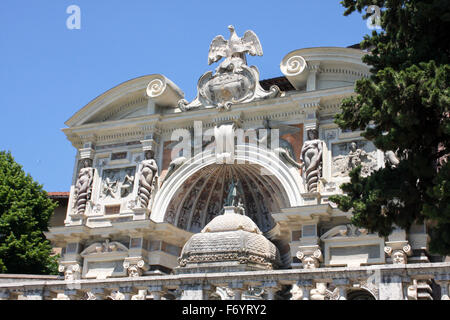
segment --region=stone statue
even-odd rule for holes
[[[183,98],[178,102],[178,106],[182,111],[186,111],[201,107],[214,107],[221,109],[229,110],[232,104],[242,103],[279,96],[281,92],[277,86],[271,86],[269,91],[264,90],[260,85],[259,80],[259,72],[255,66],[247,67],[246,54],[262,56],[263,52],[259,39],[253,31],[246,31],[243,37],[239,38],[236,33],[234,27],[230,25],[228,28],[230,32],[230,36],[229,40],[225,40],[221,35],[215,37],[211,43],[208,58],[208,63],[211,64],[225,58],[215,71],[214,76],[212,71],[208,71],[200,77],[197,86],[198,93],[196,98],[190,103]]]
[[[241,199],[242,190],[241,190],[239,182],[236,183],[233,179],[229,186],[227,194],[227,197],[225,201],[224,206],[233,206],[238,208],[242,208],[243,206]]]
[[[318,182],[320,177],[320,173],[322,164],[322,141],[318,139],[318,133],[316,129],[312,129],[307,131],[308,140],[304,144],[302,148],[301,155],[302,165],[304,170],[303,174],[306,182],[308,192],[318,192]]]
[[[320,283],[316,283],[316,288],[311,289],[310,294],[310,299],[313,300],[324,300],[326,299],[327,287],[326,283],[318,282]]]
[[[91,166],[91,159],[83,159],[82,162],[83,167],[80,169],[74,192],[74,206],[76,206],[76,214],[81,215],[85,214],[87,200],[90,200],[92,189],[92,185],[94,170]]]
[[[348,164],[350,169],[353,169],[360,165],[362,161],[362,157],[364,157],[368,154],[363,150],[357,148],[357,146],[356,142],[351,142],[350,146],[350,150],[348,156],[349,160]]]
[[[153,158],[153,152],[148,150],[145,154],[145,160],[142,161],[142,167],[140,172],[139,181],[138,198],[142,207],[147,209],[150,201],[151,195],[157,183],[158,167],[155,160]]]
[[[127,170],[122,184],[120,188],[121,190],[121,196],[122,198],[127,196],[132,192],[133,188],[134,180],[134,176],[132,170]]]
[[[117,197],[115,195],[115,194],[117,191],[117,179],[116,181],[114,175],[111,176],[113,177],[107,176],[105,180],[104,179],[103,188],[103,193],[102,195],[106,198],[107,196],[111,196],[113,198]]]
[[[111,292],[111,295],[107,296],[107,300],[125,300],[125,295],[119,291],[115,291]]]

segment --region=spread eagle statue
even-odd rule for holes
[[[258,37],[253,31],[247,30],[242,38],[238,37],[233,26],[229,24],[228,28],[230,31],[230,36],[229,40],[225,40],[223,36],[219,35],[214,38],[210,45],[208,60],[209,65],[220,60],[220,59],[225,58],[229,61],[233,58],[241,58],[246,65],[246,59],[245,54],[248,53],[253,56],[257,55],[262,57],[263,53],[262,48]]]

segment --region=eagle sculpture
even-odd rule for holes
[[[219,35],[214,38],[210,45],[208,60],[209,65],[220,60],[220,59],[225,58],[229,60],[235,57],[240,58],[246,63],[245,53],[248,53],[253,56],[257,55],[262,57],[263,53],[262,48],[259,39],[253,31],[249,30],[245,32],[243,37],[239,38],[236,33],[234,27],[231,25],[227,27],[230,31],[230,36],[229,40],[225,40],[223,36]]]

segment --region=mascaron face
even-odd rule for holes
[[[392,260],[394,264],[405,264],[406,262],[406,258],[404,253],[400,251],[397,251],[392,254]]]
[[[306,257],[302,262],[304,267],[304,269],[313,269],[317,267],[318,265],[318,264],[314,258],[310,257]]]

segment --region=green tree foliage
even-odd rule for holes
[[[57,274],[57,268],[56,257],[51,257],[51,245],[42,232],[48,231],[48,222],[57,204],[49,199],[46,193],[38,183],[34,181],[30,175],[26,175],[21,166],[15,162],[12,156],[9,152],[0,151],[0,272],[4,273],[45,274]]]
[[[381,9],[381,31],[366,35],[361,43],[362,49],[370,49],[370,53],[364,56],[363,61],[371,66],[372,77],[356,82],[355,96],[342,100],[342,112],[336,116],[335,122],[343,129],[362,130],[362,136],[374,143],[376,147],[384,151],[393,150],[401,162],[396,167],[387,162],[385,167],[364,178],[360,177],[358,167],[350,173],[351,181],[340,186],[346,194],[330,198],[341,210],[353,212],[353,223],[385,236],[392,232],[393,223],[407,230],[413,222],[427,221],[431,226],[430,250],[435,253],[450,254],[450,162],[441,161],[450,151],[450,86],[450,0],[345,0],[340,3],[346,8],[344,15],[348,15],[355,11],[364,12],[369,5],[378,5]],[[366,13],[362,18],[368,18],[372,13]]]

